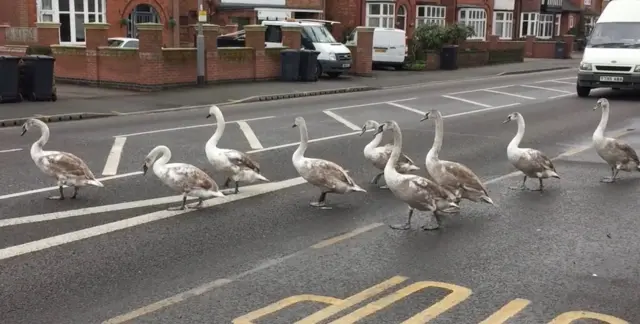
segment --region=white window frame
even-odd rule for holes
[[[395,14],[396,10],[395,3],[391,2],[377,2],[373,3],[367,3],[366,16],[366,26],[369,27],[395,28]],[[371,10],[372,6],[380,6],[379,14],[371,14]],[[377,25],[369,23],[371,18],[378,18],[378,23]],[[387,14],[384,13],[386,10]]]
[[[570,29],[574,27],[575,25],[575,20],[574,16],[570,14],[569,17],[568,24],[568,28]]]
[[[398,20],[398,18],[402,17],[403,25],[398,27],[399,28],[403,30],[406,30],[407,25],[407,21],[408,11],[407,6],[403,5],[400,5],[397,9],[397,16],[396,20]],[[405,12],[401,13],[400,14],[401,9]]]
[[[475,32],[474,36],[467,38],[473,40],[486,40],[487,18],[487,14],[484,9],[476,8],[463,8],[458,11],[458,22],[468,26],[472,27]]]
[[[519,33],[519,37],[522,38],[529,36],[537,36],[537,31],[538,25],[539,13],[531,12],[525,12],[521,13]],[[524,30],[524,23],[527,22],[527,31]]]
[[[424,5],[417,5],[416,8],[416,27],[427,24],[434,24],[442,26],[446,25],[446,6]],[[420,10],[423,9],[423,14],[424,15],[420,16]]]
[[[511,40],[513,37],[513,18],[514,14],[513,11],[494,11],[493,23],[494,21],[493,35],[499,36],[499,39],[506,40]],[[498,23],[501,23],[501,28],[498,28]]]
[[[76,23],[75,19],[76,15],[83,15],[84,19],[84,23],[88,23],[90,15],[96,17],[94,22],[105,23],[106,21],[106,0],[83,0],[83,11],[75,11],[75,0],[51,0],[51,9],[45,8],[43,7],[45,0],[37,0],[37,22],[48,22],[61,23],[60,14],[69,14],[69,23],[70,37],[71,41],[65,42],[61,42],[62,36],[59,40],[61,44],[66,44],[71,45],[76,44],[81,45],[86,43],[83,41],[77,41],[77,36]],[[60,12],[60,1],[65,1],[69,2],[69,11]],[[89,12],[89,3],[92,2],[94,6],[94,10]],[[51,15],[54,19],[48,20],[43,17]],[[85,33],[84,28],[82,33]]]
[[[556,14],[555,17],[554,30],[555,28],[555,36],[560,36],[561,32],[561,19],[562,15],[560,14]]]
[[[537,37],[541,39],[551,39],[553,36],[553,29],[555,21],[553,14],[540,14],[538,18]]]
[[[590,34],[593,29],[594,28],[597,21],[597,17],[593,16],[589,16],[585,17],[585,31],[586,31]]]

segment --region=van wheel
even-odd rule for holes
[[[320,78],[323,73],[322,67],[320,63],[318,62],[316,65],[316,80]]]
[[[576,85],[576,87],[577,95],[580,97],[588,97],[590,93],[591,89],[592,88]]]
[[[342,74],[339,72],[328,72],[327,75],[331,78],[337,78]]]

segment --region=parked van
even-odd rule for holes
[[[640,0],[617,0],[609,2],[597,21],[588,40],[579,69],[576,90],[579,97],[587,97],[592,89],[599,88],[628,89],[640,89],[640,14]]]
[[[408,52],[406,44],[406,33],[403,29],[386,28],[378,27],[374,29],[373,38],[372,64],[376,66],[391,66],[397,69],[401,69],[405,61]],[[357,33],[355,29],[348,37],[347,44],[356,46],[357,41]]]
[[[319,76],[325,73],[330,77],[335,78],[341,74],[349,71],[352,64],[352,56],[350,50],[343,44],[336,41],[329,30],[325,27],[324,23],[340,23],[331,21],[299,19],[301,20],[268,20],[262,21],[262,25],[267,27],[265,34],[265,47],[274,47],[283,46],[281,26],[302,26],[302,37],[301,44],[304,49],[319,51],[317,70],[317,75]]]

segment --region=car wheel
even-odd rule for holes
[[[591,89],[592,88],[576,85],[576,91],[578,96],[581,97],[588,97],[590,93]]]

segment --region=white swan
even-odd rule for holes
[[[392,131],[394,139],[392,152],[384,170],[384,177],[388,187],[395,197],[409,205],[409,212],[407,222],[401,225],[389,225],[394,229],[406,230],[410,228],[414,209],[433,212],[436,220],[436,227],[421,226],[424,230],[430,230],[439,228],[439,212],[451,213],[459,211],[459,206],[454,202],[457,198],[454,194],[430,180],[420,176],[411,174],[401,174],[394,167],[400,157],[402,148],[402,136],[401,131],[398,125],[395,121],[386,121],[378,127],[376,135],[381,133],[386,130]]]
[[[429,173],[437,183],[455,193],[460,198],[464,198],[474,202],[480,201],[494,205],[494,203],[488,195],[487,189],[477,175],[470,169],[464,165],[456,162],[448,161],[439,159],[439,154],[442,146],[443,136],[443,125],[442,116],[439,111],[434,109],[426,113],[422,121],[433,118],[435,119],[436,128],[434,142],[426,157],[426,167]]]
[[[319,207],[323,209],[330,209],[325,202],[327,193],[336,193],[343,194],[349,192],[367,192],[364,189],[357,185],[342,167],[335,163],[324,159],[310,158],[305,157],[304,154],[308,146],[308,133],[305,120],[301,117],[296,117],[292,127],[299,127],[301,140],[299,146],[293,154],[292,159],[293,164],[300,176],[310,183],[322,189],[321,194],[317,202],[311,202],[310,206]]]
[[[526,183],[527,177],[535,178],[539,178],[539,189],[533,189],[533,191],[543,191],[543,179],[551,177],[561,179],[557,173],[551,160],[541,151],[530,148],[522,148],[518,147],[524,135],[525,129],[525,122],[523,117],[519,112],[515,112],[508,115],[506,120],[502,123],[507,123],[513,120],[517,120],[518,129],[516,134],[507,147],[507,157],[514,167],[524,173],[524,178],[521,187],[511,187],[511,189],[518,189],[527,190]]]
[[[384,170],[384,169],[392,151],[393,145],[387,144],[383,146],[379,146],[382,140],[383,134],[379,132],[372,140],[372,141],[365,146],[363,151],[365,158],[371,162],[374,166],[380,170]],[[406,154],[402,153],[396,166],[397,171],[401,173],[406,173],[420,169]],[[371,129],[377,130],[380,124],[373,120],[367,120],[363,126],[361,136],[368,130]],[[371,180],[371,184],[377,184],[381,176],[383,176],[384,172],[380,172]],[[380,186],[380,188],[386,188],[386,186]]]
[[[205,145],[205,152],[209,162],[213,165],[215,171],[223,173],[227,177],[223,187],[228,188],[231,180],[235,181],[235,193],[239,193],[239,182],[245,182],[252,183],[258,180],[268,182],[269,180],[260,174],[260,167],[258,163],[253,160],[245,153],[232,149],[226,149],[217,147],[219,141],[225,129],[225,121],[222,112],[216,105],[212,105],[206,118],[209,118],[215,115],[217,127],[215,132]]]
[[[50,135],[50,131],[47,125],[43,122],[37,119],[28,119],[22,126],[22,137],[31,127],[36,127],[40,129],[41,133],[41,138],[32,144],[30,151],[31,157],[39,169],[46,174],[56,178],[60,195],[48,197],[48,199],[63,200],[65,199],[63,188],[64,185],[74,187],[74,193],[71,199],[76,199],[79,188],[88,185],[99,187],[105,187],[102,183],[96,179],[94,175],[84,161],[78,157],[70,153],[58,151],[44,151],[43,146],[48,142]]]
[[[603,136],[608,121],[610,108],[608,100],[604,98],[600,98],[593,109],[594,110],[601,108],[602,112],[600,123],[594,132],[592,138],[593,144],[597,153],[602,159],[608,163],[611,169],[611,177],[605,177],[600,182],[614,182],[620,170],[630,172],[634,170],[640,171],[640,161],[637,154],[634,149],[627,144],[620,140]]]
[[[143,174],[145,175],[151,166],[154,173],[164,184],[177,191],[183,194],[182,206],[178,207],[170,207],[169,210],[183,210],[187,207],[186,202],[188,196],[197,197],[199,200],[197,204],[193,206],[187,206],[190,208],[199,208],[203,203],[204,199],[216,197],[225,197],[219,190],[217,183],[203,171],[193,165],[182,163],[167,163],[171,157],[171,152],[167,146],[161,145],[151,150],[145,158],[143,166]]]

